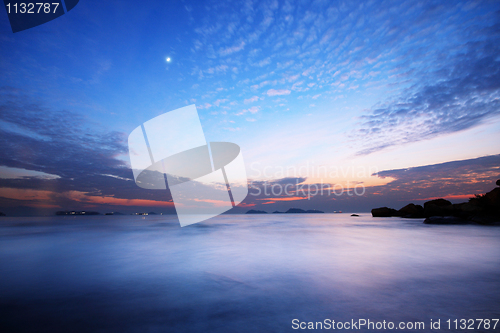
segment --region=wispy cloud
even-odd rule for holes
[[[353,132],[353,136],[362,136],[365,142],[369,142],[358,154],[366,154],[395,145],[418,141],[434,137],[438,135],[460,131],[473,127],[492,116],[500,115],[500,60],[498,56],[500,52],[500,38],[494,26],[483,31],[489,38],[482,41],[471,42],[458,54],[445,60],[436,71],[420,78],[420,82],[403,92],[393,100],[388,101],[375,106],[370,113],[363,115],[358,129]]]
[[[61,112],[52,110],[29,97],[22,91],[4,87],[0,91],[3,102],[0,106],[0,121],[13,124],[18,128],[49,138],[43,141],[32,135],[26,135],[22,130],[17,132],[0,130],[0,143],[2,150],[0,165],[9,168],[19,168],[54,175],[53,177],[38,177],[35,172],[33,176],[18,178],[0,179],[0,188],[4,189],[0,197],[0,205],[13,207],[24,206],[44,208],[82,209],[89,204],[109,205],[172,206],[164,204],[172,199],[165,193],[150,193],[146,190],[140,189],[131,181],[132,171],[121,157],[128,152],[125,133],[107,132],[103,129],[99,130],[79,114],[68,110]],[[36,191],[32,195],[22,194],[24,190]]]
[[[246,104],[258,101],[259,99],[259,97],[258,96],[254,96],[248,99],[245,99],[244,102]]]
[[[287,95],[291,93],[291,91],[287,89],[270,89],[265,93],[269,96]]]
[[[219,52],[219,55],[222,56],[226,56],[242,50],[243,50],[246,44],[243,40],[239,44],[229,47],[221,49]]]
[[[213,106],[209,103],[203,103],[205,104],[197,105],[198,110],[199,109],[208,109]]]
[[[245,109],[236,114],[237,116],[242,115],[248,112],[252,113],[253,114],[257,113],[260,109],[260,107],[258,106],[255,106],[251,107],[247,109]]]
[[[224,103],[225,103],[229,100],[227,99],[217,99],[214,103],[213,101],[213,105],[217,106],[217,107]]]

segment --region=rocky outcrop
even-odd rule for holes
[[[451,202],[447,200],[441,198],[439,199],[432,200],[424,203],[424,213],[425,217],[436,216],[449,216],[453,215],[453,207]]]
[[[441,207],[448,206],[452,204],[451,202],[442,198],[438,198],[440,199],[435,199],[424,203],[424,209],[425,209],[432,206],[436,206]]]
[[[375,217],[389,217],[396,216],[397,211],[394,209],[386,207],[382,207],[378,208],[375,208],[371,210],[372,216]]]
[[[420,205],[416,205],[412,203],[410,203],[399,210],[397,211],[397,215],[395,216],[398,216],[406,218],[423,218],[424,216],[424,208]]]
[[[359,217],[359,215],[357,214],[351,214],[351,217]]]
[[[384,207],[372,209],[372,217],[385,217],[396,216],[408,218],[426,218],[424,223],[429,224],[461,224],[472,223],[490,225],[500,225],[500,186],[487,193],[470,198],[468,202],[453,204],[449,201],[441,198],[425,202],[423,207],[419,205],[409,204],[397,211],[395,209]],[[495,183],[499,186],[500,179]]]
[[[466,220],[458,217],[452,216],[433,216],[426,218],[424,221],[425,224],[447,224],[445,225],[454,224],[466,224],[469,222]]]
[[[267,214],[267,212],[259,210],[250,210],[245,213],[247,214]]]

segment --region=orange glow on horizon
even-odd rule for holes
[[[121,206],[136,206],[159,207],[172,207],[174,206],[173,202],[169,201],[159,201],[144,199],[127,199],[111,197],[103,196],[90,196],[86,195],[86,192],[70,191],[68,196],[71,199],[80,202],[86,203],[107,204]]]
[[[472,194],[463,194],[461,195],[451,195],[436,197],[431,197],[417,200],[424,200],[428,201],[442,198],[445,199],[467,199],[472,198],[476,195]]]
[[[292,201],[308,199],[308,197],[281,197],[276,198],[260,198],[256,200],[264,200],[281,201]]]
[[[106,204],[120,206],[136,206],[159,207],[172,207],[174,206],[173,202],[158,201],[145,199],[130,199],[118,198],[107,196],[93,196],[87,195],[87,192],[73,191],[59,193],[45,190],[20,189],[12,188],[0,188],[0,197],[23,201],[29,201],[24,205],[39,208],[60,208],[60,206],[53,202],[62,197],[82,203],[95,204]]]

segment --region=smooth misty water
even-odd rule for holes
[[[500,318],[500,227],[423,225],[422,219],[372,218],[367,213],[357,218],[344,214],[302,215],[228,215],[215,218],[207,222],[181,228],[172,216],[120,216],[25,218],[1,218],[0,223],[0,331],[61,332],[292,332],[292,318],[307,321],[366,319],[374,321],[425,321],[427,332],[429,319]]]

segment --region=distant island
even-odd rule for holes
[[[323,211],[317,210],[305,210],[297,208],[291,208],[286,211],[287,212],[282,212],[276,211],[272,213],[275,214],[294,214],[309,213],[307,214],[314,213],[324,213]],[[245,213],[247,214],[267,214],[267,212],[259,210],[250,210]]]
[[[100,213],[99,212],[91,211],[58,211],[54,214],[59,216],[62,215],[100,215]]]
[[[471,223],[487,225],[500,225],[500,187],[497,187],[490,192],[470,198],[468,202],[453,204],[449,201],[441,198],[425,202],[423,206],[411,203],[398,210],[386,207],[374,208],[371,211],[373,217],[391,217],[414,218],[425,218],[424,223],[429,224],[466,224]],[[495,185],[500,186],[500,181],[498,179]]]
[[[252,210],[254,209],[247,211],[246,214],[267,214],[267,212],[266,211],[256,210]]]
[[[0,212],[0,216],[6,216],[6,214],[2,212]]]

